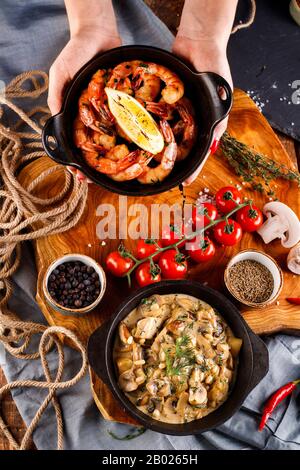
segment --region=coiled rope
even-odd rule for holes
[[[19,266],[21,254],[21,242],[63,232],[76,225],[82,215],[87,198],[87,182],[81,182],[60,165],[54,165],[45,170],[26,187],[20,183],[17,176],[19,171],[34,160],[45,156],[40,139],[42,127],[49,114],[48,108],[38,106],[34,107],[34,101],[48,90],[48,75],[41,71],[30,71],[17,76],[0,94],[0,266],[0,340],[8,352],[17,358],[27,360],[40,359],[45,375],[45,381],[20,380],[7,384],[0,389],[0,403],[4,394],[16,388],[32,387],[49,390],[48,394],[37,411],[20,444],[18,444],[0,413],[0,428],[14,449],[27,449],[30,442],[30,438],[47,406],[51,402],[55,410],[57,425],[57,449],[63,449],[63,427],[62,412],[56,394],[57,390],[70,388],[82,378],[87,369],[87,356],[85,347],[73,332],[61,327],[49,327],[32,322],[21,321],[16,314],[8,309],[8,301],[12,293],[12,285],[10,278]],[[82,364],[78,373],[72,378],[63,382],[64,358],[62,336],[70,339],[81,354]],[[35,188],[53,172],[63,172],[65,180],[61,192],[53,197],[44,199],[34,195]],[[57,348],[58,360],[56,376],[51,376],[46,355],[53,346]],[[38,350],[28,353],[28,347],[33,337],[37,334],[41,335]],[[26,112],[15,104],[15,100],[21,101],[25,97],[31,108],[30,112]],[[6,122],[14,122],[7,128]]]

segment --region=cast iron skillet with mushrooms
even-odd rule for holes
[[[170,294],[166,295],[154,295],[142,301],[119,325],[119,331],[114,346],[114,360],[118,374],[119,386],[129,399],[139,410],[157,420],[174,424],[185,423],[202,418],[218,408],[227,398],[235,376],[242,340],[236,338],[219,313],[206,303],[194,297],[182,294]]]

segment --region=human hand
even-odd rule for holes
[[[191,63],[198,72],[207,71],[214,72],[224,77],[231,87],[233,89],[232,78],[226,54],[226,47],[224,47],[219,43],[211,41],[191,39],[182,35],[179,33],[174,41],[173,50],[175,54]],[[214,131],[214,138],[213,143],[203,162],[201,164],[193,174],[182,183],[186,186],[190,185],[198,176],[202,168],[207,157],[217,149],[219,141],[227,127],[228,121],[228,117],[227,117],[218,124]]]
[[[73,35],[67,44],[56,59],[52,65],[49,72],[49,82],[48,105],[52,114],[56,114],[60,111],[62,104],[64,91],[67,85],[81,67],[88,61],[98,53],[109,49],[121,45],[121,40],[117,33],[111,33],[98,28],[86,28]],[[71,172],[76,174],[80,180],[86,179],[84,175],[73,167],[67,167]]]

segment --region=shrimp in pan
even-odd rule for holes
[[[170,173],[174,166],[177,155],[177,145],[171,128],[168,122],[164,120],[160,121],[160,125],[166,144],[161,154],[161,160],[158,166],[154,168],[147,167],[145,171],[138,179],[139,182],[145,184],[152,184],[163,181]]]
[[[166,84],[161,93],[162,97],[166,103],[170,104],[174,104],[183,96],[184,92],[184,84],[176,74],[164,66],[159,64],[148,62],[142,66],[137,67],[133,78],[135,79],[136,76],[141,76],[142,78],[144,74],[149,74],[154,75]]]

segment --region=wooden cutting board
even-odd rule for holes
[[[79,224],[67,232],[38,240],[35,245],[36,260],[38,271],[37,300],[49,324],[63,326],[75,331],[85,343],[93,331],[113,314],[116,307],[129,293],[127,281],[114,278],[108,275],[108,287],[102,302],[94,312],[80,318],[71,316],[66,317],[53,310],[46,304],[42,289],[42,282],[45,271],[53,260],[67,253],[77,252],[88,255],[103,263],[107,254],[118,246],[120,240],[105,240],[105,244],[96,236],[96,227],[101,219],[97,214],[97,208],[100,204],[109,203],[114,205],[118,217],[119,213],[119,196],[92,184],[89,188],[88,203],[84,214]],[[242,307],[242,314],[252,329],[258,334],[269,334],[281,331],[300,333],[300,308],[287,303],[286,297],[300,294],[299,278],[288,271],[286,267],[286,258],[288,251],[282,247],[279,241],[275,241],[265,247],[258,235],[245,234],[237,247],[218,248],[216,257],[208,263],[191,267],[189,278],[208,283],[208,285],[219,290],[223,290],[223,274],[224,268],[230,258],[241,249],[252,248],[264,250],[276,259],[284,272],[284,286],[278,301],[267,308],[254,310]],[[291,168],[296,168],[266,120],[258,110],[252,100],[243,91],[235,90],[234,103],[229,122],[229,133],[261,152]],[[226,184],[236,184],[241,183],[221,156],[217,154],[208,158],[200,175],[192,185],[186,189],[186,201],[190,203],[195,201],[200,192],[206,187],[213,193]],[[134,423],[120,408],[107,388],[91,370],[91,381],[93,394],[97,405],[105,418],[128,423]],[[291,207],[300,216],[300,204],[299,191],[296,184],[288,181],[278,181],[277,197]],[[166,193],[154,196],[137,198],[127,197],[127,205],[142,203],[148,206],[152,203],[165,203],[170,205],[182,201],[180,191],[176,188]],[[47,167],[54,164],[50,159],[44,157],[28,165],[20,176],[23,183],[28,184]],[[55,194],[63,184],[63,172],[57,172],[37,188],[37,193],[45,197]],[[268,201],[265,196],[245,190],[245,195],[254,198],[257,205],[261,207]],[[128,248],[134,248],[135,241],[128,239],[124,241]],[[134,218],[128,216],[128,224]]]

